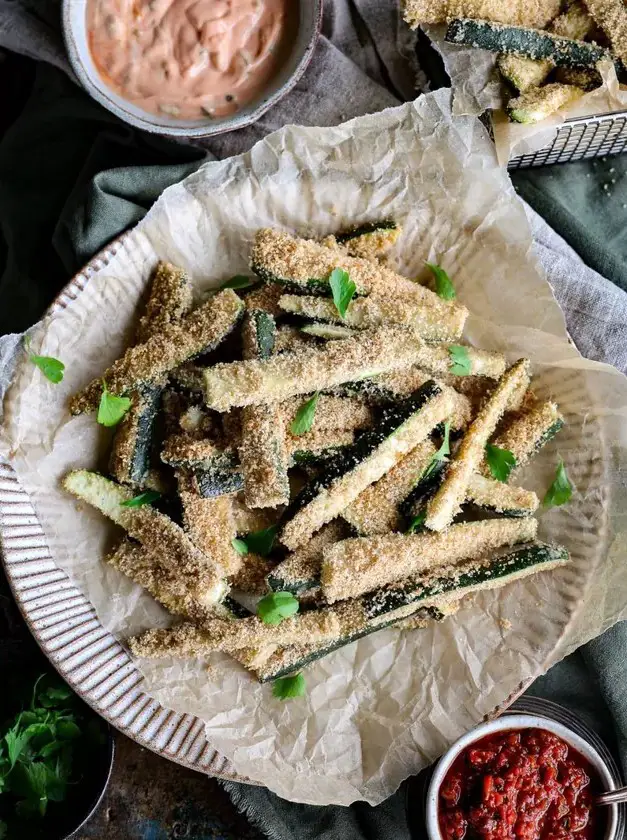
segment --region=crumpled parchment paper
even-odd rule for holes
[[[281,226],[316,237],[358,222],[393,216],[404,226],[391,260],[410,278],[424,274],[424,260],[440,261],[453,278],[461,299],[471,310],[466,339],[484,348],[504,351],[511,361],[525,354],[533,360],[537,393],[558,400],[569,425],[515,480],[543,495],[553,478],[558,457],[563,457],[577,491],[568,506],[540,512],[540,537],[567,544],[573,561],[564,569],[466,599],[458,615],[422,631],[385,630],[338,651],[306,670],[307,695],[284,704],[228,657],[216,656],[209,664],[197,661],[140,661],[149,691],[166,706],[204,718],[208,740],[245,776],[257,780],[288,799],[317,804],[383,801],[408,776],[428,764],[463,732],[510,701],[529,682],[570,651],[627,614],[627,578],[620,569],[625,556],[624,481],[627,438],[627,379],[611,367],[583,360],[567,338],[562,312],[531,253],[531,234],[524,211],[482,125],[473,117],[452,117],[449,91],[442,90],[411,103],[332,128],[285,127],[257,144],[249,153],[207,165],[166,191],[143,221],[118,244],[115,256],[96,265],[84,290],[34,328],[31,343],[36,352],[60,357],[66,364],[65,380],[54,387],[22,356],[5,399],[0,453],[10,461],[32,499],[55,558],[93,602],[103,624],[122,638],[170,618],[151,599],[101,560],[118,533],[99,513],[65,496],[58,483],[70,468],[104,466],[110,433],[96,424],[94,416],[69,417],[67,398],[115,359],[128,341],[151,270],[158,258],[178,263],[191,273],[199,293],[245,271],[254,230],[263,225]]]
[[[527,125],[510,122],[503,109],[505,104],[503,83],[496,68],[497,54],[493,52],[446,42],[444,38],[446,31],[446,26],[425,26],[425,31],[442,57],[451,80],[453,95],[453,114],[458,115],[479,115],[486,111],[491,111],[493,132],[499,163],[504,166],[514,157],[533,153],[551,144],[555,138],[558,129],[566,120],[607,114],[627,110],[627,87],[619,85],[613,63],[608,60],[600,61],[598,68],[604,83],[597,89],[587,93],[571,106],[562,109],[539,123]]]

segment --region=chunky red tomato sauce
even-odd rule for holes
[[[542,729],[525,729],[500,732],[486,737],[469,746],[458,756],[445,777],[439,790],[439,817],[441,834],[445,840],[599,840],[604,834],[604,819],[592,805],[593,795],[601,790],[597,774],[587,760],[560,738]]]

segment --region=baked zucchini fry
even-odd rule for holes
[[[503,78],[521,93],[534,88],[543,83],[554,68],[553,64],[547,60],[537,60],[509,53],[503,53],[498,56],[497,67]]]
[[[467,313],[462,308],[451,309],[444,314],[440,311],[434,312],[430,304],[417,303],[411,296],[375,296],[354,298],[350,303],[344,317],[341,316],[334,302],[328,298],[300,295],[283,295],[278,302],[283,311],[315,320],[342,324],[355,329],[370,329],[385,324],[402,324],[412,328],[419,335],[426,340],[435,341],[454,341],[462,335]]]
[[[471,477],[467,490],[466,501],[479,508],[508,517],[527,517],[532,515],[537,509],[539,505],[539,499],[535,493],[520,487],[509,485],[493,479],[482,476],[478,473],[474,473]]]
[[[110,393],[122,396],[142,384],[158,382],[163,375],[192,358],[216,347],[231,331],[237,323],[243,310],[243,303],[232,290],[223,290],[179,322],[171,324],[161,332],[152,336],[147,342],[132,347],[106,371],[101,378],[96,379],[71,399],[70,408],[72,415],[97,410],[102,392],[103,379]]]
[[[351,256],[374,260],[381,258],[391,249],[396,242],[401,232],[401,227],[393,220],[382,220],[377,222],[362,224],[347,230],[336,233],[333,237],[336,243],[342,247]]]
[[[249,360],[216,365],[204,370],[206,403],[211,408],[223,412],[235,407],[284,401],[290,397],[331,388],[344,382],[358,380],[414,364],[425,353],[423,341],[410,330],[402,326],[386,327],[361,333],[354,338],[304,350],[299,353],[276,356],[266,360]]]
[[[555,81],[561,84],[575,86],[587,92],[594,90],[601,86],[603,82],[601,75],[598,71],[585,68],[566,68],[562,67],[557,69],[555,76]]]
[[[496,549],[533,540],[537,533],[537,520],[533,518],[519,519],[491,519],[453,525],[444,533],[392,534],[344,540],[324,549],[320,582],[323,594],[329,604],[358,596],[407,577],[425,572],[434,573],[440,566],[452,566],[462,561],[478,560]]]
[[[267,576],[267,585],[271,591],[287,591],[297,594],[314,589],[318,587],[322,561],[323,549],[332,546],[336,541],[346,538],[348,530],[342,522],[336,520],[327,524],[310,539],[308,543],[288,556],[275,567]]]
[[[228,586],[216,565],[194,545],[184,531],[169,518],[148,505],[128,507],[122,505],[134,497],[132,491],[98,474],[85,470],[75,470],[66,475],[62,482],[65,489],[73,495],[95,507],[114,522],[124,528],[130,536],[138,541],[169,570],[184,577],[189,586],[190,595],[197,601],[210,606],[216,606],[228,593]]]
[[[238,571],[232,576],[229,581],[234,588],[244,593],[259,596],[267,594],[267,587],[266,578],[277,565],[276,561],[256,554],[249,553],[241,557],[241,565]]]
[[[447,467],[444,480],[428,504],[425,525],[430,530],[441,531],[449,525],[465,500],[471,476],[482,465],[486,445],[511,400],[528,388],[530,379],[530,362],[526,359],[521,359],[508,370],[501,379],[484,406],[469,426],[456,453],[452,457]]]
[[[329,459],[343,454],[355,441],[355,432],[351,430],[341,430],[332,429],[310,432],[300,436],[288,435],[286,442],[290,456],[290,464],[296,466],[304,466],[322,464]]]
[[[184,658],[202,657],[216,651],[231,653],[247,648],[258,648],[265,645],[288,645],[299,642],[304,638],[327,643],[338,639],[340,631],[340,625],[335,613],[329,610],[310,610],[282,621],[277,625],[268,625],[255,616],[234,620],[230,620],[207,616],[204,623],[184,622],[171,628],[152,629],[128,640],[132,653],[143,658],[179,657]]]
[[[494,589],[538,572],[550,570],[565,565],[569,559],[568,551],[562,547],[539,542],[535,542],[502,552],[481,561],[472,560],[466,563],[436,569],[433,573],[409,577],[403,581],[389,585],[362,597],[364,608],[370,618],[384,618],[391,611],[411,606],[443,606],[452,599],[456,601],[469,593]]]
[[[317,345],[316,335],[309,335],[303,330],[298,327],[286,324],[277,327],[275,346],[275,353],[278,354],[288,352],[290,353],[299,352],[303,349]],[[348,334],[340,337],[350,337],[353,333],[348,330]]]
[[[489,0],[404,0],[404,18],[413,29],[420,24],[437,24],[446,23],[456,18],[486,19],[519,26],[542,27],[560,13],[561,0]]]
[[[342,513],[342,517],[362,536],[383,534],[400,529],[403,520],[398,507],[419,482],[425,470],[431,462],[436,451],[436,447],[431,440],[427,439],[420,444],[379,480],[365,489]]]
[[[183,468],[187,469],[211,467],[218,460],[222,465],[225,458],[229,459],[228,464],[236,464],[234,449],[220,446],[214,441],[208,438],[195,438],[188,434],[180,433],[169,436],[164,443],[161,454],[161,460],[174,468]]]
[[[290,491],[288,474],[289,458],[285,430],[285,417],[278,404],[246,406],[241,413],[240,437],[238,449],[244,482],[244,494],[247,505],[252,508],[276,507],[289,503]],[[255,310],[247,313],[244,323],[243,338],[243,359],[248,360],[256,359],[265,360],[270,358],[275,348],[276,328],[274,318],[266,313]]]
[[[612,46],[613,51],[622,61],[627,61],[627,8],[622,0],[585,0],[585,4],[593,19],[608,37]]]
[[[320,323],[314,323],[303,326],[299,331],[308,336],[325,340],[336,340],[354,337],[355,332],[348,328],[336,324]]]
[[[171,264],[164,262],[159,262],[153,274],[149,296],[144,314],[140,319],[135,338],[136,343],[144,343],[152,336],[162,331],[188,314],[192,308],[193,294],[191,280],[185,271]]]
[[[231,496],[225,495],[212,498],[205,498],[199,495],[189,475],[181,471],[178,475],[178,490],[183,512],[183,522],[185,530],[196,547],[205,554],[210,557],[225,577],[236,574],[241,567],[243,558],[233,547],[232,541],[237,535]]]
[[[211,499],[221,496],[239,492],[244,489],[244,481],[243,474],[239,468],[238,462],[235,453],[226,453],[223,457],[201,467],[193,469],[193,485],[197,493],[205,499]]]
[[[247,311],[263,311],[275,317],[281,316],[282,312],[278,304],[279,297],[284,293],[284,288],[278,284],[262,284],[249,291],[243,293],[242,297]]]
[[[549,32],[529,28],[508,26],[490,21],[470,19],[457,19],[449,24],[446,35],[446,41],[456,44],[462,44],[501,53],[510,53],[537,60],[550,60],[555,66],[584,67],[594,69],[599,61],[606,58],[614,61],[619,79],[625,77],[625,65],[608,50],[594,44],[553,34]]]
[[[466,308],[457,303],[444,301],[429,289],[408,279],[381,265],[368,260],[349,256],[310,240],[298,239],[282,231],[271,229],[262,229],[257,232],[252,252],[251,267],[265,282],[275,282],[284,285],[288,291],[304,294],[331,296],[329,278],[334,268],[341,268],[348,272],[357,289],[357,294],[377,294],[384,297],[392,295],[409,296],[445,317],[451,310],[460,309],[467,315]]]
[[[586,0],[585,4],[579,0],[573,0],[562,13],[552,20],[549,26],[547,27],[549,31],[557,35],[576,40],[583,40],[593,32],[594,26],[594,21],[586,7],[591,4]]]
[[[293,551],[307,542],[313,534],[325,524],[340,514],[370,485],[377,481],[430,434],[434,427],[447,418],[452,409],[452,400],[448,392],[443,392],[434,381],[427,383],[403,404],[383,409],[381,422],[372,431],[364,432],[354,446],[343,457],[335,459],[324,473],[304,489],[286,511],[286,521],[281,533],[281,542]]]
[[[151,457],[153,450],[153,434],[156,418],[160,407],[163,383],[140,385],[131,395],[131,406],[116,428],[109,461],[109,471],[119,482],[138,488],[145,486],[147,476],[151,467]]]
[[[533,124],[543,120],[561,108],[567,107],[575,102],[583,96],[585,91],[580,88],[570,84],[551,83],[538,87],[529,88],[517,97],[510,99],[506,106],[507,115],[511,121],[523,124]]]
[[[564,424],[564,420],[555,403],[551,402],[544,402],[529,410],[513,414],[492,442],[497,447],[511,451],[516,459],[516,468],[522,467],[547,443],[560,431]],[[480,470],[487,478],[491,475],[488,465],[484,462]]]
[[[371,407],[362,400],[321,394],[318,398],[310,431],[296,438],[296,442],[312,433],[333,430],[361,430],[372,426],[374,419],[374,414]],[[304,399],[300,397],[285,402],[281,407],[288,425],[294,420],[299,408],[303,405]]]
[[[333,609],[340,623],[340,637],[336,642],[315,644],[303,643],[287,647],[281,647],[252,669],[261,683],[277,679],[300,670],[318,660],[376,631],[395,625],[411,616],[415,617],[424,628],[432,621],[442,621],[458,609],[457,605],[446,605],[442,608],[404,608],[396,612],[390,612],[385,621],[379,619],[372,622],[368,617],[359,598],[355,601],[336,604]]]

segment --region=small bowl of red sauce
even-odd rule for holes
[[[321,25],[322,0],[63,0],[63,29],[69,59],[76,76],[93,98],[121,119],[141,129],[160,134],[189,137],[204,137],[241,128],[255,121],[295,86],[313,55]]]
[[[614,789],[616,784],[603,759],[593,746],[567,727],[548,719],[531,715],[508,715],[475,728],[457,741],[438,763],[427,791],[426,818],[429,840],[615,840],[618,822],[616,806],[595,806],[594,797],[600,793]]]

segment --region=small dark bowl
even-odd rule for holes
[[[62,803],[50,802],[45,817],[41,819],[21,820],[9,828],[6,840],[66,840],[73,837],[91,818],[101,803],[112,773],[115,750],[114,731],[111,726],[75,695],[74,702],[76,711],[84,722],[88,732],[75,742],[75,760],[80,779],[68,785],[67,798]],[[36,665],[30,662],[25,672],[10,654],[7,646],[2,647],[0,659],[5,666],[2,670],[8,691],[2,693],[0,705],[0,718],[4,719],[7,712],[12,715],[22,707],[27,707],[34,684],[40,674],[50,672],[36,660]],[[61,680],[55,674],[52,678],[56,684]]]

